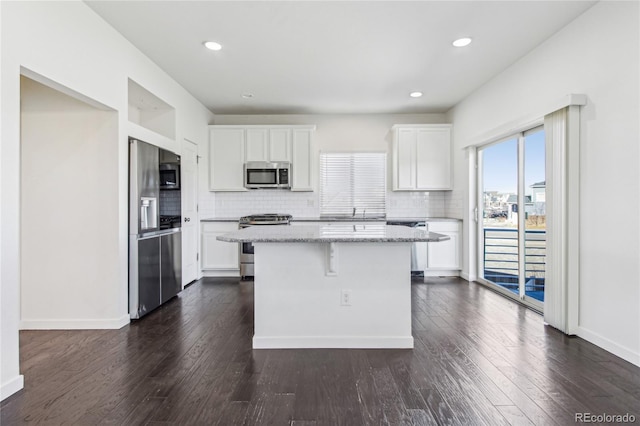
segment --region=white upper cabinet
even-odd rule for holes
[[[218,127],[210,126],[209,159],[209,174],[210,178],[209,185],[211,191],[247,191],[244,187],[243,172],[243,168],[245,160],[245,129],[241,127]]]
[[[210,156],[209,160],[210,186],[210,191],[246,191],[244,184],[243,167],[245,162],[259,161],[282,162],[291,162],[291,174],[290,178],[292,191],[313,191],[315,155],[313,147],[312,136],[315,126],[311,125],[275,125],[271,126],[241,125],[212,125],[210,129]]]
[[[292,130],[293,139],[292,148],[292,166],[291,175],[292,191],[313,191],[314,186],[315,166],[316,162],[312,134],[316,127],[310,128],[297,128]]]
[[[268,129],[252,129],[246,129],[245,157],[246,161],[268,161]]]
[[[392,157],[393,191],[407,190],[413,191],[448,190],[452,189],[451,166],[451,125],[445,124],[436,124],[432,125],[397,125],[393,127],[393,153]]]
[[[291,129],[279,128],[269,129],[268,157],[268,161],[277,162],[291,162]]]
[[[291,129],[285,128],[246,128],[246,161],[291,162]]]

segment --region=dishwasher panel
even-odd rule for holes
[[[411,257],[411,269],[412,275],[417,276],[423,275],[427,264],[427,254],[428,242],[416,242],[412,244]],[[418,229],[425,230],[426,232],[426,226],[425,221],[413,220],[388,220],[387,225],[405,226]]]

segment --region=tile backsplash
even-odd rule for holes
[[[173,190],[160,190],[160,201],[159,206],[160,210],[159,215],[166,215],[177,216],[181,215],[181,191]]]
[[[200,218],[225,217],[239,217],[251,214],[264,213],[287,213],[297,217],[319,217],[319,192],[297,192],[274,190],[257,190],[246,192],[223,192],[209,193],[207,198],[200,200]],[[396,192],[388,191],[387,196],[387,217],[391,218],[408,217],[439,217],[448,216],[455,213],[452,217],[459,217],[457,213],[458,207],[457,201],[442,191],[428,192]]]
[[[454,218],[462,219],[464,210],[464,191],[460,190],[454,190],[452,191],[447,191],[444,195],[444,216]]]

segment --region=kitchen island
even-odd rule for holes
[[[411,332],[411,244],[418,241],[431,242],[448,240],[447,236],[405,227],[373,223],[369,225],[336,224],[332,225],[268,226],[251,227],[219,236],[218,240],[237,243],[252,242],[254,246],[255,276],[254,280],[255,320],[253,348],[413,348],[413,339]]]

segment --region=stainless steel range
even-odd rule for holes
[[[239,228],[241,229],[252,226],[289,225],[293,215],[287,214],[282,214],[268,213],[266,214],[258,214],[241,217],[239,223]],[[253,244],[249,242],[240,244],[240,273],[243,278],[249,276],[254,276],[254,249]]]

